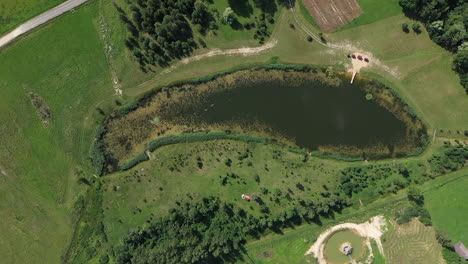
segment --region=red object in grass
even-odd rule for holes
[[[369,59],[367,58],[364,59],[365,62],[369,62]]]
[[[250,202],[251,200],[252,199],[248,196],[244,194],[241,195],[243,196],[241,196],[243,200]]]
[[[356,59],[356,57],[353,53],[352,55],[352,58],[355,59]]]
[[[358,57],[359,60],[363,60],[362,56],[360,54]]]

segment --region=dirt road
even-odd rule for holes
[[[32,19],[19,26],[11,32],[4,36],[0,38],[0,48],[1,48],[16,38],[25,33],[39,26],[56,17],[57,17],[66,12],[88,1],[89,0],[69,0]]]

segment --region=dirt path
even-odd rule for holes
[[[304,255],[313,254],[318,260],[320,264],[327,264],[324,254],[324,250],[325,246],[324,242],[330,237],[330,235],[339,230],[346,229],[350,229],[356,232],[361,236],[366,238],[366,244],[370,251],[373,257],[372,248],[370,242],[370,238],[374,239],[381,254],[384,255],[384,251],[380,237],[382,236],[384,227],[386,223],[384,218],[382,215],[373,217],[370,221],[361,224],[349,223],[345,223],[334,226],[328,229],[319,236],[316,241],[312,246]]]
[[[171,72],[176,69],[180,66],[183,65],[206,58],[222,55],[232,56],[233,55],[250,56],[255,55],[264,51],[271,49],[276,46],[278,41],[275,39],[273,39],[268,42],[262,46],[258,47],[243,47],[235,49],[228,49],[224,50],[220,49],[213,49],[205,53],[180,60],[180,61],[159,73],[151,79],[137,86],[139,87],[144,86],[150,82],[166,74]]]
[[[19,26],[11,32],[7,34],[0,38],[0,48],[4,46],[16,38],[25,33],[43,24],[80,5],[88,1],[89,0],[69,0],[57,6],[26,22]]]

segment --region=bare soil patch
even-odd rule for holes
[[[322,30],[326,32],[330,32],[348,23],[360,15],[362,11],[359,5],[356,0],[302,0],[305,6],[313,17]]]
[[[47,128],[52,118],[51,110],[50,109],[43,98],[39,95],[37,93],[30,92],[28,95],[30,99],[32,104],[35,108],[38,115],[42,121],[43,125]]]

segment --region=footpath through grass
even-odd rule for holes
[[[30,19],[44,12],[65,1],[66,0],[2,0],[0,3],[0,36],[12,30],[17,26]]]
[[[0,200],[1,229],[0,243],[1,263],[59,263],[64,246],[69,242],[72,230],[69,210],[79,189],[77,185],[78,177],[89,172],[87,157],[95,124],[95,108],[98,102],[109,97],[113,93],[103,48],[95,28],[97,4],[91,3],[72,13],[63,16],[52,23],[25,37],[0,52],[0,90],[2,94],[0,107]],[[48,127],[44,126],[29,96],[30,92],[38,94],[51,111],[51,117]]]

